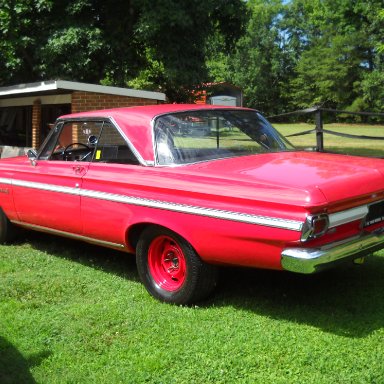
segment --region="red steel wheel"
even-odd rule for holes
[[[186,276],[186,262],[184,253],[181,247],[175,240],[168,236],[159,236],[151,242],[148,252],[148,260],[149,270],[156,284],[163,289],[169,291],[174,291],[180,289],[184,283]]]
[[[189,242],[179,235],[168,229],[163,227],[153,225],[146,228],[141,235],[138,242],[136,250],[136,260],[138,272],[141,280],[150,294],[156,298],[162,301],[175,304],[190,304],[204,298],[210,294],[216,285],[217,277],[217,267],[204,263]]]

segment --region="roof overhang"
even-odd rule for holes
[[[57,94],[65,92],[81,91],[88,92],[99,93],[148,99],[161,101],[165,101],[166,97],[164,93],[130,89],[126,88],[99,85],[93,84],[59,80],[55,80],[53,81],[47,81],[32,83],[20,84],[7,87],[0,87],[0,98],[20,96],[27,96],[32,94],[36,95],[37,94]]]

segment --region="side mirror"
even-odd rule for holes
[[[31,163],[31,165],[36,166],[37,160],[37,154],[36,150],[32,149],[30,149],[29,151],[28,149],[27,156]]]

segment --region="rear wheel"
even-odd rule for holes
[[[182,304],[190,304],[204,298],[211,293],[216,284],[217,278],[217,271],[216,267],[203,262],[189,243],[183,238],[177,234],[165,228],[156,226],[150,226],[142,234],[138,243],[136,257],[138,272],[142,281],[149,293],[158,299],[169,303]]]
[[[12,224],[4,213],[2,209],[0,207],[0,244],[8,243],[12,241],[16,236],[16,231],[17,231],[14,225]]]

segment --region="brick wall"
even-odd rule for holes
[[[124,107],[144,105],[151,105],[159,103],[157,100],[124,96],[96,93],[89,92],[75,91],[72,95],[72,113],[74,113],[92,110],[105,109],[120,107]]]

